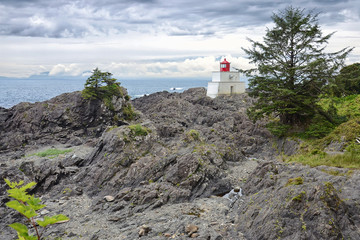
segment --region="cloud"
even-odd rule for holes
[[[249,48],[247,37],[260,42],[265,34],[266,27],[271,27],[271,15],[291,4],[319,13],[320,26],[324,26],[324,33],[337,32],[330,41],[329,51],[336,51],[348,46],[357,46],[350,57],[350,62],[359,61],[360,52],[360,7],[357,0],[340,1],[334,0],[294,0],[290,1],[278,0],[241,0],[225,1],[211,0],[207,1],[173,0],[134,0],[130,1],[120,0],[59,0],[55,1],[43,0],[1,0],[0,5],[0,52],[7,58],[0,59],[0,75],[11,76],[28,76],[45,70],[52,76],[80,76],[88,74],[93,68],[98,67],[125,77],[138,76],[205,76],[215,68],[220,56],[228,56],[237,67],[249,68],[248,61],[241,48]]]
[[[166,61],[136,62],[114,62],[107,64],[93,65],[89,70],[89,65],[79,64],[71,63],[73,64],[58,64],[52,67],[48,76],[60,76],[58,75],[67,76],[89,76],[92,70],[97,67],[102,71],[106,71],[110,72],[115,76],[119,78],[144,78],[144,76],[152,78],[156,77],[157,78],[192,77],[211,78],[211,71],[218,71],[220,61],[225,57],[230,62],[232,67],[244,69],[250,68],[243,57],[236,57],[229,55],[225,56],[212,56],[188,58],[180,60]]]
[[[49,73],[49,76],[65,75],[66,76],[81,76],[83,73],[82,67],[78,64],[72,64],[66,65],[62,64],[58,64],[53,67],[52,68]]]
[[[83,0],[77,1],[66,0],[56,1],[41,0],[31,1],[8,1],[0,1],[0,8],[3,15],[0,19],[0,35],[6,35],[60,38],[98,36],[116,32],[124,33],[130,30],[146,33],[154,33],[164,32],[169,35],[211,35],[230,32],[237,28],[245,26],[255,26],[268,23],[273,12],[285,7],[290,3],[282,1],[251,1],[247,0],[227,1],[207,1],[206,3],[199,1],[170,1],[166,0],[152,1],[87,1]],[[341,1],[291,1],[292,5],[323,12],[324,21],[328,24],[340,21],[345,21],[351,16],[359,16],[359,10],[355,0],[348,1],[347,5]]]

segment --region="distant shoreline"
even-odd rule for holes
[[[51,80],[45,79],[8,79],[0,78],[0,82],[3,87],[0,90],[0,107],[6,108],[8,109],[22,102],[27,102],[32,103],[45,101],[64,93],[77,91],[81,91],[84,87],[85,80],[81,79],[55,79]],[[143,79],[117,80],[122,84],[120,85],[127,89],[128,93],[133,99],[157,92],[167,91],[170,92],[182,92],[190,88],[201,87],[207,87],[207,83],[211,80],[207,79],[195,79],[191,78],[177,79],[169,78],[171,79]]]

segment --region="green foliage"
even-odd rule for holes
[[[266,125],[266,128],[274,135],[278,137],[281,137],[286,136],[287,133],[291,126],[290,126],[286,124],[282,124],[281,122],[277,121],[272,121]]]
[[[350,151],[352,152],[346,152],[343,154],[332,155],[326,154],[315,154],[303,153],[292,156],[284,160],[287,162],[297,162],[314,167],[323,165],[328,166],[344,168],[352,168],[359,169],[360,167],[360,153],[355,151]]]
[[[317,144],[320,145],[324,146],[328,144],[332,141],[339,141],[343,138],[343,141],[350,142],[355,141],[356,137],[360,136],[360,118],[355,118],[353,119],[341,124],[335,128],[332,132],[323,138],[317,141]]]
[[[333,170],[321,169],[321,171],[326,173],[330,175],[337,176],[351,176],[353,174],[353,170],[349,170],[345,172],[341,172],[337,170]]]
[[[303,138],[301,147],[299,150],[298,154],[288,157],[284,157],[284,161],[289,162],[297,162],[314,167],[322,165],[345,168],[360,168],[360,145],[355,141],[360,135],[360,95],[353,95],[342,98],[323,98],[320,103],[326,110],[332,103],[339,115],[339,122],[346,118],[351,119],[337,126],[333,125],[334,129],[331,130],[332,126],[323,118],[313,120],[312,124],[318,127],[310,127],[299,136]],[[343,146],[340,150],[345,152],[342,154],[333,155],[324,153],[324,149],[332,142],[337,142]],[[319,139],[314,139],[314,137],[320,137],[326,134],[325,136]],[[320,129],[325,129],[321,134],[320,133]],[[331,132],[327,134],[326,133],[329,129]]]
[[[296,201],[301,202],[306,195],[306,192],[304,191],[303,190],[300,194],[292,198],[292,201]]]
[[[35,236],[29,235],[28,230],[28,228],[24,225],[20,223],[14,223],[9,225],[11,227],[15,230],[17,231],[18,235],[18,239],[21,240],[36,240],[39,239]]]
[[[114,129],[118,128],[118,126],[109,126],[111,127],[107,127],[106,132],[109,132],[113,130]]]
[[[290,178],[285,186],[294,185],[299,185],[303,184],[303,178],[301,177],[298,177],[294,178]]]
[[[196,141],[200,141],[200,133],[196,130],[193,129],[189,130],[189,131],[185,133],[185,141],[188,142]]]
[[[87,79],[85,84],[85,88],[82,93],[82,96],[86,99],[97,99],[95,98],[101,99],[105,96],[104,95],[110,94],[110,95],[114,93],[119,94],[119,88],[120,83],[116,82],[116,78],[112,78],[112,74],[108,72],[102,72],[97,68],[95,69],[94,69],[91,76]]]
[[[129,103],[125,105],[124,105],[122,109],[123,114],[125,118],[125,120],[129,120],[130,121],[135,119],[136,115],[136,114],[131,104]]]
[[[332,123],[322,116],[317,114],[314,117],[311,121],[311,122],[307,127],[304,132],[300,134],[301,137],[308,138],[320,138],[325,136],[331,132],[335,127],[335,124]]]
[[[131,135],[135,137],[136,136],[147,136],[151,131],[151,130],[147,128],[140,125],[141,124],[136,124],[134,125],[130,125],[128,126],[131,131]]]
[[[268,29],[262,43],[250,40],[252,47],[249,49],[243,49],[257,68],[245,71],[249,77],[249,81],[250,95],[257,98],[257,101],[253,107],[249,109],[248,113],[251,118],[255,120],[260,119],[266,116],[272,116],[279,117],[281,123],[293,126],[304,122],[306,123],[317,114],[322,115],[332,122],[331,116],[322,110],[320,106],[316,104],[319,98],[320,94],[327,92],[328,88],[327,83],[334,78],[335,75],[342,65],[345,59],[352,49],[345,48],[335,53],[324,53],[324,49],[332,34],[323,36],[317,20],[318,14],[305,14],[303,9],[289,7],[278,14],[271,16],[274,23],[274,29]]]
[[[40,157],[54,156],[54,157],[59,155],[62,154],[67,153],[72,151],[72,149],[66,149],[62,150],[53,148],[49,149],[48,149],[44,151],[40,152],[30,155],[28,156],[35,156],[33,155]]]
[[[46,227],[46,226],[60,222],[69,220],[70,219],[65,216],[60,214],[61,215],[56,215],[52,217],[45,216],[43,221],[39,220],[36,222],[42,227]]]
[[[29,234],[29,230],[27,226],[23,224],[19,223],[15,223],[8,225],[16,230],[18,235],[18,239],[23,240],[40,240],[42,236],[43,231],[39,232],[38,225],[44,228],[49,225],[69,220],[69,218],[61,214],[50,217],[46,216],[45,215],[44,220],[34,220],[37,215],[36,211],[37,211],[45,207],[45,205],[42,205],[40,199],[28,194],[26,191],[36,185],[36,182],[31,182],[23,186],[24,181],[16,182],[11,182],[7,179],[4,179],[7,184],[10,188],[7,192],[8,192],[9,196],[15,199],[6,203],[6,206],[15,210],[25,217],[30,224],[34,229],[36,233],[36,236]]]
[[[342,97],[321,98],[320,103],[325,109],[331,108],[331,104],[336,110],[342,122],[346,121],[348,119],[359,118],[360,116],[360,95],[348,95],[350,96]]]
[[[88,99],[99,99],[103,100],[106,106],[112,111],[114,111],[114,107],[112,101],[113,96],[123,97],[124,93],[123,89],[118,81],[117,83],[115,78],[112,78],[112,74],[108,72],[102,72],[97,68],[93,70],[91,77],[90,75],[85,84],[85,88],[82,92],[83,98]],[[130,99],[126,94],[125,98],[127,101]]]
[[[340,71],[340,73],[336,76],[334,84],[335,84],[335,88],[333,88],[333,93],[334,95],[339,97],[346,96],[354,94],[360,94],[360,63],[356,63],[343,67]]]

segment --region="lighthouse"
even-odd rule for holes
[[[208,96],[212,98],[214,98],[221,95],[231,95],[243,93],[245,92],[245,82],[241,81],[240,80],[240,73],[237,71],[230,71],[230,62],[228,62],[225,57],[224,59],[221,63],[220,61],[220,71],[216,71],[212,72],[212,81],[208,82],[207,95]]]

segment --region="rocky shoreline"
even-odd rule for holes
[[[45,232],[49,239],[93,239],[321,239],[360,239],[359,188],[360,174],[358,170],[336,169],[325,167],[310,168],[299,164],[287,164],[277,161],[277,150],[274,143],[279,143],[264,127],[265,122],[252,123],[246,115],[246,110],[254,101],[245,94],[209,99],[204,88],[194,88],[181,93],[160,92],[132,100],[131,103],[136,111],[136,118],[130,121],[125,119],[123,111],[128,102],[125,98],[113,99],[116,109],[110,110],[99,100],[86,101],[82,99],[79,92],[64,94],[45,102],[32,104],[22,103],[10,109],[0,109],[0,203],[0,239],[14,239],[16,234],[7,224],[23,220],[20,216],[4,205],[9,199],[6,193],[7,187],[3,179],[34,181],[38,184],[31,192],[41,198],[47,206],[40,215],[64,214],[71,218],[69,222],[52,226]],[[33,154],[49,148],[62,149],[71,149],[71,151],[57,156],[40,157]],[[291,153],[296,150],[296,143],[284,142],[280,144],[283,151]],[[243,196],[230,198],[222,197],[233,189],[242,189]],[[340,172],[337,176],[330,174],[331,170]],[[299,179],[295,185],[291,179]]]

